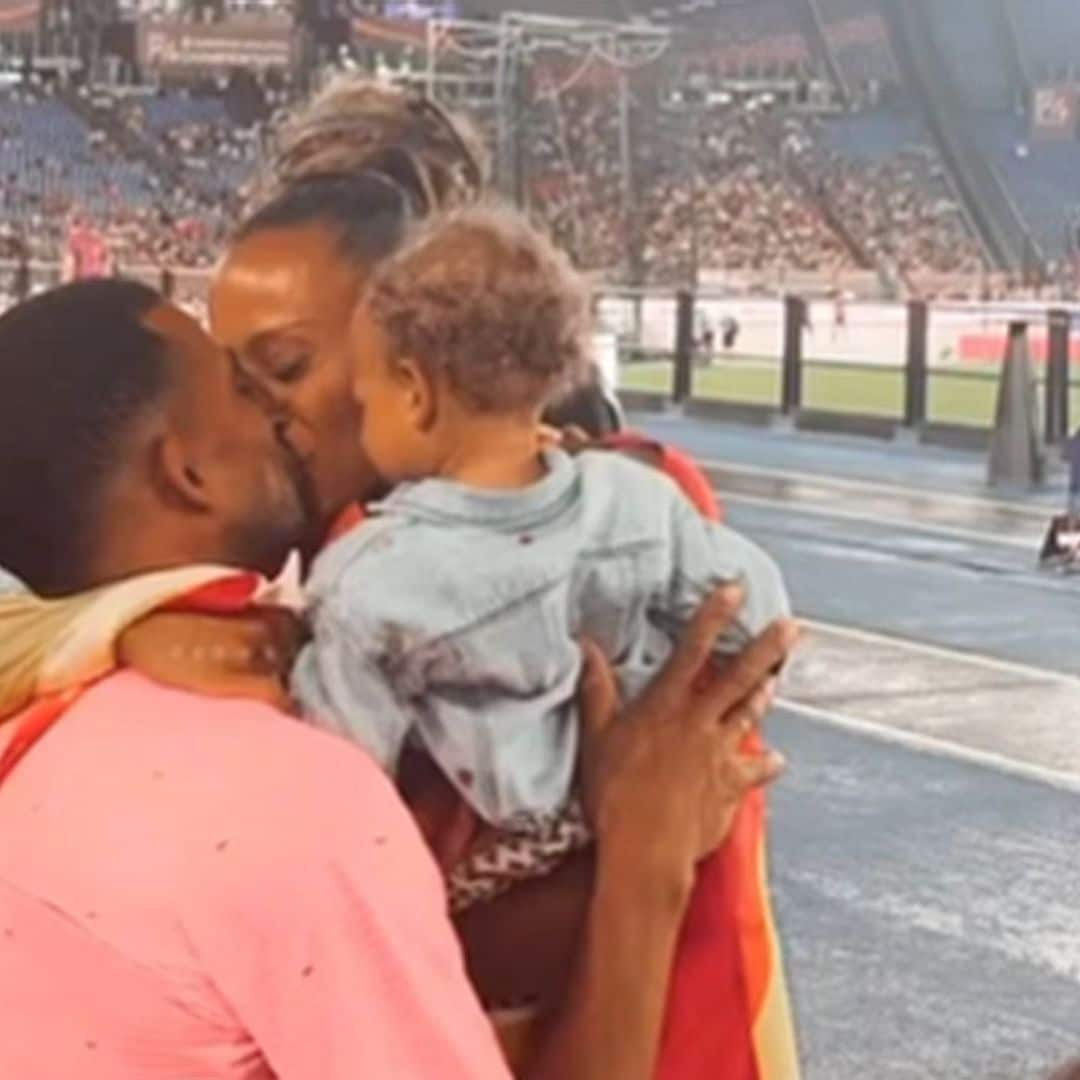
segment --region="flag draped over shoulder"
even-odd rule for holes
[[[702,865],[681,936],[671,983],[657,1080],[798,1080],[799,1070],[794,1026],[767,878],[765,792],[756,790],[745,799],[726,844]],[[608,441],[612,449],[647,451],[707,518],[719,520],[723,512],[706,477],[688,455],[631,433],[621,433]],[[748,751],[760,745],[760,735],[749,736]]]
[[[292,559],[276,582],[268,582],[259,575],[221,566],[193,566],[147,574],[67,598],[45,599],[24,592],[0,595],[0,725],[8,721],[17,727],[0,760],[0,782],[85,688],[111,672],[116,666],[116,646],[123,631],[151,612],[165,608],[209,612],[241,611],[256,604],[300,609],[299,561]]]

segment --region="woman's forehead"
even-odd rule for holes
[[[298,323],[344,322],[350,312],[363,278],[356,268],[341,256],[330,234],[320,228],[266,229],[239,242],[226,256],[212,285],[210,314],[216,336],[231,343],[290,328]]]

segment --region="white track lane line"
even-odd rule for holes
[[[702,458],[696,458],[697,463],[704,469],[737,475],[741,473],[760,476],[781,481],[785,480],[808,485],[840,487],[868,491],[874,494],[884,492],[914,499],[956,503],[1004,511],[1045,523],[1048,517],[1055,512],[1053,506],[1024,505],[989,497],[920,488],[866,479],[811,473]]]
[[[1080,776],[1019,761],[1000,754],[825,709],[779,697],[776,706],[816,722],[921,753],[962,762],[1080,795]],[[948,661],[1075,688],[1080,694],[1080,677],[966,651],[952,649],[865,630],[802,618],[800,622],[805,628],[884,647],[892,647]],[[925,492],[901,486],[819,476],[755,467],[732,466],[728,463],[699,459],[702,468],[724,471],[755,473],[775,478],[861,489],[885,489],[909,497],[925,497]],[[783,500],[717,492],[722,501],[772,507],[783,505],[811,514],[882,525],[883,519]],[[1030,545],[1019,538],[990,538],[985,534],[954,527],[917,523],[902,519],[905,526],[920,532],[955,536],[963,539],[1031,550]],[[1017,508],[1010,503],[973,496],[947,494],[944,500],[1010,510],[1034,518],[1040,512],[1035,508]]]
[[[822,723],[923,753],[946,757],[1080,794],[1080,775],[1023,762],[994,752],[981,750],[953,741],[910,731],[893,725],[864,720],[849,714],[780,698],[777,705]],[[1080,677],[970,652],[942,647],[865,630],[807,619],[799,619],[805,629],[876,646],[889,647],[954,663],[1068,687],[1080,694]]]
[[[1037,549],[1042,540],[1033,533],[1031,541],[1016,537],[1004,537],[953,526],[919,522],[900,516],[867,515],[800,502],[796,499],[771,498],[730,493],[718,489],[717,496],[723,504],[742,504],[776,509],[782,507],[793,512],[878,526],[901,525],[907,530],[931,535],[946,536],[985,546],[1009,547],[1030,552],[1032,557],[1032,570],[1036,569]],[[1043,524],[1049,525],[1050,514],[1049,510]]]
[[[1080,794],[1080,775],[1060,771],[1018,761],[1000,754],[968,747],[961,744],[857,718],[846,714],[799,703],[781,697],[776,700],[776,707],[824,725],[843,730],[919,753],[956,761],[1051,787],[1074,794]],[[1078,831],[1080,831],[1080,816],[1078,816]]]
[[[902,637],[809,619],[799,618],[800,624],[809,630],[846,638],[868,644],[895,648],[959,664],[964,664],[1035,681],[1049,682],[1073,688],[1080,694],[1080,676],[1042,668],[1020,662],[1004,660],[982,654],[925,643]]]

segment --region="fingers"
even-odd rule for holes
[[[545,450],[554,449],[562,446],[564,440],[563,433],[557,428],[544,424],[538,426],[537,435],[539,446],[541,450]]]
[[[575,455],[590,447],[594,441],[588,433],[580,427],[575,425],[569,425],[560,431],[561,444],[566,451]]]
[[[797,642],[800,630],[793,620],[779,620],[771,625],[734,659],[722,675],[708,682],[694,703],[694,712],[704,721],[726,716],[741,702],[749,698],[765,685],[783,663]]]
[[[780,777],[787,767],[786,759],[779,752],[770,749],[761,754],[743,755],[738,760],[737,767],[746,791],[770,784]]]
[[[709,660],[718,636],[734,619],[742,603],[743,591],[737,586],[729,585],[716,590],[700,607],[660,674],[653,682],[651,692],[664,702],[679,700],[692,689],[703,667]],[[755,684],[751,683],[730,701],[731,705],[747,695]]]
[[[277,659],[278,670],[287,670],[291,667],[307,638],[307,629],[303,622],[294,612],[281,608],[258,609],[258,622],[253,621],[252,632],[253,636],[252,643],[258,645],[260,623],[265,632],[265,638],[261,643],[269,660],[273,654]]]
[[[732,749],[741,745],[746,735],[759,729],[775,699],[775,679],[770,679],[764,685],[759,687],[731,711],[720,718],[722,742],[727,748]]]
[[[583,660],[583,670],[579,688],[579,705],[581,720],[586,736],[591,739],[600,735],[614,722],[620,705],[617,684],[613,669],[601,650],[593,642],[584,642],[582,646]]]
[[[561,448],[574,456],[589,447],[594,441],[581,427],[570,425],[560,429],[546,424],[540,424],[537,430],[538,441],[541,450]]]

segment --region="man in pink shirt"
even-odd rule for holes
[[[0,1076],[16,1078],[195,1077],[498,1077],[506,1075],[488,1024],[470,991],[445,910],[441,880],[400,800],[375,763],[266,706],[238,701],[214,701],[163,689],[133,673],[123,673],[90,690],[20,763],[0,791]]]
[[[174,1080],[402,1078],[479,1080],[509,1076],[490,1027],[469,986],[436,867],[393,787],[362,752],[254,701],[216,700],[164,688],[132,672],[118,672],[92,687],[32,745],[0,786],[0,1077],[22,1080]],[[134,283],[96,282],[71,285],[23,305],[0,320],[0,563],[41,594],[62,595],[155,569],[211,562],[272,571],[309,523],[302,439],[257,386],[186,317]],[[742,793],[778,773],[775,757],[741,758],[737,744],[768,706],[768,674],[793,643],[790,626],[772,629],[723,677],[702,688],[699,666],[738,598],[722,595],[706,609],[664,676],[614,724],[615,700],[609,673],[593,658],[583,711],[592,733],[585,774],[600,845],[593,901],[582,946],[580,970],[530,1077],[635,1080],[649,1076],[661,1028],[667,976],[697,861],[724,838]],[[17,720],[0,728],[0,754],[25,733]]]

